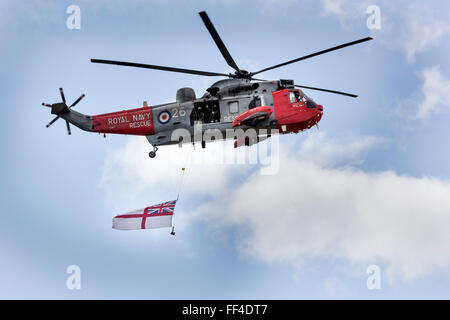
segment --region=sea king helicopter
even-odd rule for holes
[[[59,117],[66,121],[68,134],[71,134],[70,123],[85,131],[95,132],[145,136],[153,147],[149,154],[151,158],[155,157],[158,146],[187,143],[195,143],[194,134],[195,128],[200,124],[202,133],[214,131],[222,133],[222,139],[227,138],[226,132],[231,130],[243,132],[252,128],[256,133],[256,137],[234,135],[234,147],[249,146],[269,138],[268,130],[278,130],[280,134],[295,133],[308,129],[318,124],[323,115],[323,107],[305,94],[301,89],[316,90],[356,98],[356,95],[339,91],[294,84],[293,80],[282,80],[271,81],[255,78],[257,74],[347,47],[371,40],[369,37],[346,43],[278,64],[253,72],[246,71],[238,67],[213,25],[206,12],[202,11],[199,15],[228,65],[235,70],[234,73],[221,73],[138,63],[98,59],[91,59],[91,63],[96,63],[152,69],[212,77],[220,76],[228,78],[216,82],[210,86],[202,97],[197,98],[192,88],[180,88],[176,94],[176,102],[150,106],[144,101],[144,107],[91,116],[82,114],[71,109],[84,98],[84,94],[68,106],[62,88],[59,90],[63,102],[52,104],[41,103],[42,105],[51,108],[51,113],[57,116],[46,127],[50,127]],[[183,129],[190,134],[189,139],[174,138],[173,133],[178,129]],[[201,134],[198,140],[205,149],[207,135]]]

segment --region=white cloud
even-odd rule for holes
[[[387,48],[397,50],[404,50],[407,63],[414,63],[417,55],[439,45],[443,38],[450,33],[450,28],[447,22],[446,10],[437,10],[427,4],[410,3],[408,2],[377,1],[376,4],[380,7],[381,13],[381,29],[372,31],[375,40]],[[369,16],[366,12],[366,8],[370,5],[374,4],[373,1],[368,1],[358,2],[342,0],[335,1],[329,0],[323,0],[321,7],[321,14],[325,16],[334,16],[339,20],[342,26],[347,27],[349,26],[356,27],[366,24],[366,20]]]
[[[298,265],[315,258],[342,259],[357,263],[386,263],[390,275],[410,279],[450,265],[450,254],[447,249],[450,242],[450,185],[437,179],[400,176],[392,172],[369,173],[353,169],[324,168],[318,165],[289,157],[282,160],[280,174],[273,177],[251,176],[229,194],[216,199],[207,205],[218,209],[213,212],[203,212],[205,218],[215,227],[243,226],[248,232],[238,240],[238,249],[244,254],[269,262],[286,262]]]
[[[402,99],[397,102],[397,108],[396,113],[403,118],[407,116],[409,120],[423,120],[428,118],[433,114],[437,114],[448,111],[450,110],[450,80],[442,75],[440,68],[437,65],[432,67],[424,68],[418,75],[422,82],[420,88],[417,88],[409,97]],[[407,122],[407,127],[413,128],[411,123]]]
[[[406,59],[408,63],[413,63],[417,54],[425,51],[433,47],[437,47],[444,35],[448,34],[450,30],[446,20],[439,20],[440,18],[430,14],[423,14],[423,11],[414,11],[407,21],[406,28],[401,34],[400,41],[403,44],[406,55]]]
[[[184,145],[182,149],[175,146],[160,147],[155,159],[150,159],[147,154],[152,148],[145,138],[133,137],[125,147],[117,151],[111,151],[105,162],[100,188],[105,188],[111,198],[116,199],[116,208],[120,210],[128,209],[122,207],[120,203],[136,203],[137,207],[144,205],[153,199],[158,202],[158,196],[167,195],[162,201],[175,199],[182,176],[182,168],[191,163],[186,173],[189,177],[189,186],[187,192],[194,193],[200,196],[218,192],[235,177],[248,171],[250,167],[244,164],[238,165],[215,165],[224,155],[221,142],[208,144],[204,152],[198,143],[195,150],[189,145]],[[226,148],[233,148],[232,142],[226,142]]]
[[[322,3],[322,14],[326,16],[336,15],[337,16],[341,16],[345,15],[345,11],[343,10],[344,0],[323,0]]]
[[[442,76],[439,68],[437,66],[424,69],[421,73],[421,78],[424,80],[421,88],[421,92],[423,96],[423,100],[418,105],[417,118],[422,119],[427,117],[433,113],[437,113],[445,108],[450,109],[450,81]]]
[[[366,14],[366,9],[372,2],[368,0],[358,1],[359,2],[344,0],[322,0],[320,8],[320,15],[327,17],[335,17],[339,22],[343,28],[347,29],[358,28],[362,25],[365,25],[365,17],[369,17]]]
[[[333,158],[345,163],[341,150],[347,150],[347,161],[358,158],[374,145],[377,139],[367,137],[348,139],[343,143],[338,140],[328,143],[327,136],[311,134],[299,149],[285,148],[281,150],[279,174],[272,176],[263,176],[249,166],[216,165],[187,167],[192,173],[183,195],[186,203],[194,201],[201,195],[206,195],[209,200],[193,212],[181,211],[185,218],[179,222],[194,223],[198,219],[204,220],[209,227],[211,236],[226,234],[230,230],[241,230],[230,234],[235,235],[236,246],[240,253],[267,262],[285,262],[299,267],[317,258],[328,258],[367,265],[375,263],[387,266],[387,272],[391,278],[412,279],[450,266],[450,253],[447,248],[450,241],[450,186],[449,182],[427,177],[418,178],[401,175],[388,171],[370,173],[353,167],[331,166]],[[129,193],[150,194],[156,190],[176,189],[176,173],[178,169],[170,163],[169,158],[181,156],[174,147],[161,148],[155,161],[147,159],[142,154],[149,146],[132,141],[122,150],[116,151],[108,158],[104,173],[104,188],[111,190],[119,186]],[[218,150],[211,144],[211,148],[198,152],[213,153]],[[321,157],[327,158],[327,168],[321,162]]]
[[[383,142],[384,139],[372,136],[340,138],[340,141],[339,141],[328,136],[323,132],[312,132],[304,142],[301,147],[297,159],[318,164],[322,166],[351,165],[357,165],[362,163],[368,150]]]

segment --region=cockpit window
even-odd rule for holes
[[[310,99],[306,101],[306,107],[309,108],[315,108],[316,106],[316,104]]]
[[[303,96],[304,101],[306,101],[306,107],[309,108],[316,108],[317,105],[316,104],[313,99],[309,98],[304,92],[300,92],[302,93],[302,98]]]
[[[289,97],[290,103],[292,103],[296,102],[295,96],[294,92],[289,92]]]
[[[294,103],[301,102],[301,97],[298,91],[290,91],[289,93],[289,97],[290,103]]]

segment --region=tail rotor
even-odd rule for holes
[[[62,101],[62,103],[56,103],[51,105],[46,103],[42,103],[42,106],[44,106],[48,107],[52,109],[52,114],[57,114],[57,116],[50,122],[45,126],[48,128],[60,118],[60,114],[69,112],[69,110],[80,102],[85,96],[85,94],[83,94],[75,101],[69,106],[67,106],[66,101],[66,99],[62,88],[59,88],[60,93]],[[71,135],[71,131],[69,121],[66,120],[66,124],[68,135]]]

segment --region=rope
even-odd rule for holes
[[[181,193],[184,181],[184,178],[187,167],[190,162],[192,153],[190,149],[189,149],[188,153],[186,157],[186,159],[184,163],[184,167],[183,165],[182,170],[183,171],[181,176],[178,190],[177,197],[177,201],[179,200],[180,194]]]
[[[188,154],[184,163],[185,163],[184,167],[182,167],[182,171],[183,171],[181,175],[178,191],[176,201],[176,203],[178,203],[181,191],[183,186],[184,178],[187,166],[189,164],[191,157],[191,151],[189,148]],[[172,229],[171,234],[174,235],[175,235],[174,224],[172,221]]]

